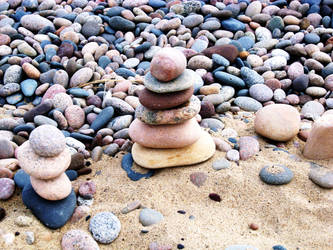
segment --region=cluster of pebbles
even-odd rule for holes
[[[129,135],[133,141],[132,153],[134,161],[141,166],[148,168],[160,168],[178,166],[189,165],[205,161],[213,155],[215,151],[215,146],[214,142],[207,132],[203,132],[197,122],[196,117],[200,110],[200,101],[197,97],[193,95],[195,78],[197,79],[195,71],[185,69],[187,63],[184,54],[175,49],[169,48],[165,48],[155,54],[151,63],[150,72],[146,74],[144,83],[145,87],[139,94],[139,100],[141,104],[136,108],[135,119],[131,124],[129,128]]]
[[[9,199],[14,193],[16,185],[22,188],[22,200],[47,227],[58,228],[65,224],[74,211],[73,218],[81,218],[88,213],[87,202],[91,204],[96,188],[92,182],[83,183],[77,200],[69,181],[78,175],[90,173],[89,162],[84,159],[100,160],[103,154],[114,156],[120,151],[132,152],[134,160],[141,166],[153,168],[171,166],[168,162],[147,163],[153,152],[174,152],[198,145],[195,151],[186,151],[189,159],[178,159],[172,166],[193,164],[208,158],[214,153],[210,137],[198,126],[197,121],[211,132],[222,132],[228,139],[214,138],[217,149],[226,152],[226,157],[213,163],[213,168],[217,170],[230,166],[230,161],[248,160],[260,151],[257,138],[245,136],[240,137],[230,128],[224,128],[223,118],[233,114],[244,121],[249,121],[240,111],[258,112],[255,119],[255,131],[265,138],[275,141],[285,142],[297,136],[305,141],[304,156],[314,160],[332,158],[333,115],[329,109],[333,108],[332,15],[333,2],[316,0],[239,1],[122,0],[71,0],[67,1],[55,0],[0,0],[0,115],[5,117],[0,120],[0,200]],[[111,243],[119,234],[121,224],[111,212],[97,216],[90,228],[95,240],[105,243]],[[274,164],[261,169],[260,178],[268,184],[285,184],[291,181],[293,174],[286,166]],[[323,188],[333,188],[332,171],[311,162],[309,178]],[[68,249],[75,244],[87,244],[92,249],[98,249],[96,242],[87,234],[79,230],[73,230],[64,235],[62,247]],[[192,160],[191,153],[206,151],[208,157]],[[162,215],[142,210],[148,217],[155,214],[158,222]],[[164,56],[174,59],[171,63],[157,61]],[[205,180],[199,176],[192,175],[191,180]],[[283,150],[278,142],[272,150]],[[0,208],[0,221],[6,213]],[[170,140],[171,131],[178,135]],[[152,244],[151,249],[158,249],[158,245]],[[36,204],[43,204],[38,212]],[[101,234],[107,228],[110,234]]]

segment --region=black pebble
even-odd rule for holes
[[[186,211],[182,210],[178,210],[177,212],[181,214],[186,214]]]
[[[148,230],[141,230],[141,233],[145,234],[149,232]]]
[[[5,209],[1,208],[0,209],[0,221],[1,221],[5,218],[6,214],[6,213]]]
[[[210,199],[215,201],[220,202],[221,200],[221,199],[220,195],[219,195],[215,193],[210,193],[209,196]]]
[[[20,234],[21,233],[17,231],[16,233],[15,231],[15,236],[19,236]]]
[[[89,215],[87,216],[86,216],[85,220],[87,221],[92,217]]]
[[[177,249],[184,249],[185,248],[184,245],[180,244],[178,244],[177,247]]]

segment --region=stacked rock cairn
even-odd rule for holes
[[[66,174],[64,173],[70,164],[71,160],[71,156],[70,152],[66,147],[65,138],[61,131],[55,127],[50,125],[43,125],[32,131],[28,141],[24,142],[17,150],[17,157],[21,167],[30,177],[31,186],[38,195],[46,200],[55,201],[64,199],[69,196],[72,190],[72,186],[70,181]]]
[[[164,48],[154,56],[150,67],[150,71],[146,74],[144,83],[145,87],[139,94],[139,100],[141,104],[136,109],[135,114],[136,118],[129,127],[129,134],[132,140],[135,142],[132,148],[132,156],[135,162],[139,165],[146,168],[159,168],[189,165],[205,161],[211,157],[215,151],[215,145],[213,140],[209,134],[200,128],[196,118],[201,108],[200,100],[193,95],[195,82],[198,77],[196,72],[186,68],[187,62],[183,53],[177,49],[171,48]]]

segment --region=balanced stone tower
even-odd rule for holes
[[[17,158],[22,169],[26,174],[30,175],[30,182],[24,185],[22,193],[22,199],[24,203],[44,225],[53,229],[63,226],[70,218],[76,206],[76,198],[71,182],[64,171],[69,167],[71,160],[71,153],[66,147],[66,142],[63,133],[55,127],[50,125],[42,125],[31,132],[29,139],[20,146],[17,151]]]
[[[146,168],[160,168],[189,165],[205,161],[211,157],[215,151],[215,145],[211,136],[200,127],[195,117],[199,113],[201,105],[200,101],[197,97],[193,95],[195,81],[199,78],[196,72],[186,68],[186,58],[182,52],[173,48],[163,48],[154,56],[150,67],[150,71],[146,74],[144,83],[145,87],[139,94],[139,100],[141,104],[137,108],[135,114],[136,118],[129,127],[129,134],[132,140],[135,142],[132,148],[132,156],[135,162],[139,165]]]
[[[17,154],[18,159],[21,167],[30,177],[31,184],[36,193],[41,197],[48,200],[60,200],[66,198],[72,190],[72,186],[70,181],[66,174],[64,173],[70,164],[71,160],[71,156],[70,152],[66,147],[65,138],[61,131],[55,127],[50,125],[43,125],[33,130],[28,140],[19,147]]]

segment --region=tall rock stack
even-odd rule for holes
[[[139,94],[139,98],[141,105],[136,108],[136,118],[129,127],[129,134],[134,143],[132,150],[132,155],[135,162],[139,165],[148,168],[159,168],[188,165],[202,162],[210,158],[215,153],[215,146],[214,142],[208,133],[202,130],[198,124],[195,116],[199,113],[201,104],[199,99],[193,95],[194,89],[194,85],[198,78],[198,74],[189,69],[186,69],[186,59],[182,52],[176,49],[170,48],[162,48],[153,58],[150,68],[150,72],[145,75],[145,88]]]

